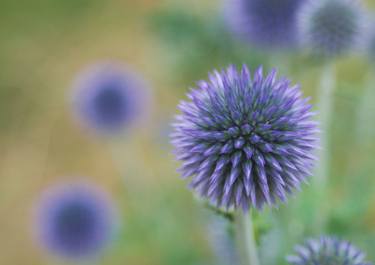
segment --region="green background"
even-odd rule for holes
[[[178,165],[172,154],[168,138],[170,122],[177,111],[175,107],[197,80],[205,78],[211,69],[226,67],[229,63],[239,64],[246,63],[252,68],[262,64],[266,70],[276,66],[295,83],[301,83],[303,92],[317,102],[316,88],[322,68],[320,63],[304,55],[273,54],[252,48],[236,40],[227,32],[222,17],[221,2],[211,0],[171,1],[155,0],[107,0],[46,0],[22,1],[0,0],[0,264],[26,265],[65,264],[41,250],[34,238],[32,220],[35,203],[41,192],[49,186],[60,182],[85,179],[101,186],[111,194],[121,215],[121,227],[113,243],[97,264],[176,265],[189,265],[218,264],[212,250],[207,229],[210,225],[210,214],[186,187],[176,172]],[[356,54],[337,61],[338,83],[334,96],[333,122],[328,132],[330,140],[330,170],[327,196],[323,196],[307,185],[284,206],[255,214],[256,233],[264,265],[285,263],[284,256],[292,251],[292,246],[305,238],[325,233],[346,238],[366,251],[370,260],[375,261],[375,162],[375,134],[368,132],[365,144],[358,144],[358,122],[363,123],[365,129],[375,122],[375,100],[367,120],[359,121],[356,114],[361,104],[364,88],[372,84],[367,77],[375,72],[364,56]],[[116,139],[104,139],[88,133],[79,126],[73,116],[69,103],[72,82],[80,71],[91,64],[110,60],[124,62],[142,74],[149,83],[153,93],[153,102],[147,122],[136,130]],[[319,230],[314,223],[320,210],[327,212],[327,225]],[[375,1],[368,1],[367,7],[375,6]]]

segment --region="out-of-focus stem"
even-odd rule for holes
[[[357,128],[356,138],[358,146],[361,148],[365,147],[372,139],[371,139],[375,133],[375,125],[373,121],[375,116],[374,114],[375,110],[375,80],[374,73],[372,70],[367,77],[365,87],[361,99],[359,106],[357,117],[357,124],[356,128]]]
[[[316,169],[315,175],[317,187],[317,190],[320,200],[322,196],[325,196],[329,174],[330,156],[330,149],[329,151],[330,144],[329,139],[330,133],[330,129],[332,122],[332,117],[334,102],[334,94],[336,83],[336,73],[334,63],[328,63],[323,67],[320,82],[317,93],[318,99],[317,107],[321,133],[320,134],[320,143],[318,151],[318,163]],[[323,205],[318,206],[320,210],[317,216],[317,229],[321,230],[325,223],[325,210]]]
[[[238,248],[240,252],[241,256],[241,261],[243,265],[260,265],[258,257],[257,249],[254,235],[254,231],[252,219],[250,213],[246,213],[238,212],[236,216],[237,227],[236,234],[237,239],[238,243]]]

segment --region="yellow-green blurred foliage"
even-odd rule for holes
[[[0,0],[0,264],[27,265],[52,264],[53,260],[40,250],[33,238],[31,223],[31,214],[35,200],[48,185],[84,177],[110,192],[122,214],[122,228],[113,246],[99,264],[175,265],[212,264],[212,256],[205,232],[206,222],[200,207],[176,172],[177,165],[171,153],[171,147],[168,142],[169,123],[176,110],[176,105],[195,81],[205,77],[210,69],[224,67],[231,63],[247,63],[252,66],[263,64],[267,69],[272,65],[264,52],[250,50],[247,46],[232,40],[230,34],[224,33],[220,16],[220,2],[211,0],[176,1],[148,0],[47,0],[25,1]],[[332,144],[332,164],[329,201],[321,202],[329,205],[330,217],[327,232],[347,237],[368,252],[369,256],[374,259],[375,239],[374,172],[375,139],[363,149],[354,144],[356,119],[355,114],[370,66],[363,58],[352,57],[339,62],[339,83],[336,95],[334,121],[331,132]],[[72,81],[84,67],[102,60],[116,60],[130,65],[144,76],[151,85],[153,94],[152,112],[146,125],[120,139],[104,139],[89,135],[74,121],[69,104]],[[315,98],[315,88],[321,69],[305,58],[293,58],[288,71],[293,82],[301,83],[305,93]],[[283,211],[288,205],[282,206],[280,211],[275,213],[265,212],[270,220],[288,218],[291,230],[303,230],[302,234],[309,235],[309,196],[298,195],[292,202],[294,216],[284,216]],[[295,204],[298,199],[305,200],[302,204]],[[293,244],[299,242],[288,242],[286,250]],[[375,7],[375,1],[368,2]],[[272,222],[266,219],[258,222]]]

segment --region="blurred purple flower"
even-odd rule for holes
[[[295,255],[286,257],[288,262],[293,265],[361,265],[371,265],[371,263],[365,261],[365,256],[363,252],[358,249],[350,243],[346,241],[341,241],[336,238],[332,237],[322,237],[319,239],[311,239],[306,241],[304,245],[300,245],[295,247]]]
[[[310,49],[312,53],[322,56],[329,56],[329,57],[341,55],[348,52],[353,49],[359,44],[362,30],[363,30],[363,24],[361,20],[364,15],[358,1],[354,0],[309,0],[309,2],[302,8],[299,20],[301,33],[301,43]]]
[[[256,45],[262,47],[272,48],[277,49],[294,47],[297,43],[298,37],[297,13],[305,0],[227,0],[227,5],[226,7],[228,19],[232,29],[236,34]]]
[[[39,239],[44,247],[52,253],[59,256],[70,259],[84,259],[97,256],[108,244],[112,235],[115,223],[114,212],[107,198],[98,190],[90,186],[74,184],[70,184],[51,188],[44,193],[38,205],[36,224]]]
[[[210,82],[200,81],[197,89],[193,89],[188,95],[190,102],[182,101],[179,106],[182,114],[177,116],[172,135],[172,142],[178,159],[184,161],[181,170],[183,177],[195,176],[190,185],[202,196],[207,198],[218,207],[235,208],[241,207],[245,212],[251,207],[261,208],[266,204],[275,205],[277,199],[286,200],[286,193],[291,193],[294,188],[299,188],[300,184],[308,176],[313,165],[314,151],[316,144],[316,123],[311,120],[313,114],[310,110],[311,106],[307,103],[309,99],[303,99],[302,94],[298,86],[290,86],[290,82],[286,79],[276,79],[276,71],[272,71],[267,77],[263,77],[262,68],[257,69],[253,78],[245,65],[240,73],[232,66],[220,73],[216,71],[209,76]]]
[[[75,109],[79,118],[84,125],[101,133],[118,133],[132,126],[144,113],[147,108],[146,91],[144,81],[134,73],[123,69],[119,64],[108,64],[97,65],[89,69],[80,75],[75,85],[75,92],[73,100]]]

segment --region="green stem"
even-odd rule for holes
[[[317,186],[316,187],[320,198],[325,197],[328,182],[330,159],[330,152],[329,148],[330,144],[329,140],[330,132],[330,128],[332,121],[332,117],[334,102],[334,95],[336,83],[336,73],[334,63],[327,63],[323,68],[320,83],[318,89],[318,104],[317,106],[321,132],[320,135],[320,148],[318,152],[318,164],[317,164],[315,177]],[[326,217],[325,216],[325,210],[323,205],[321,205],[317,208],[320,209],[319,214],[317,214],[317,229],[321,231],[324,226]]]
[[[361,149],[365,147],[370,141],[371,143],[372,138],[375,133],[375,126],[373,122],[374,116],[373,114],[375,110],[374,104],[375,100],[375,79],[373,71],[371,71],[368,76],[359,106],[357,117],[357,121],[358,123],[356,127],[357,129],[356,137],[357,139],[357,143]]]
[[[258,256],[254,235],[252,218],[250,213],[245,213],[239,212],[236,217],[237,223],[237,234],[236,234],[238,242],[238,247],[240,250],[243,265],[260,265],[259,261]]]

